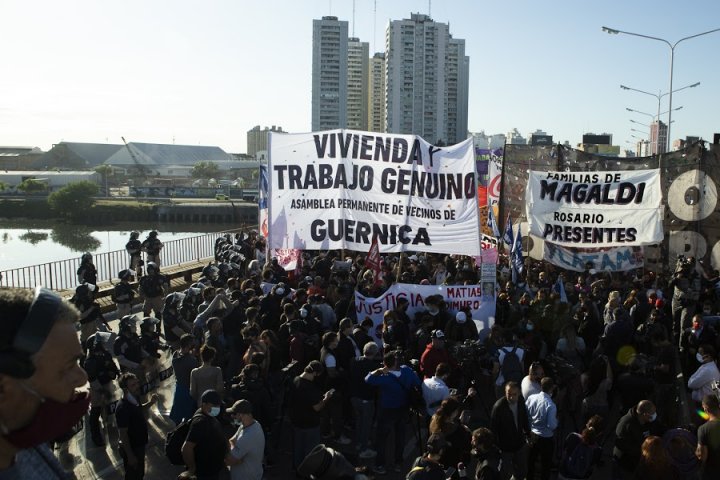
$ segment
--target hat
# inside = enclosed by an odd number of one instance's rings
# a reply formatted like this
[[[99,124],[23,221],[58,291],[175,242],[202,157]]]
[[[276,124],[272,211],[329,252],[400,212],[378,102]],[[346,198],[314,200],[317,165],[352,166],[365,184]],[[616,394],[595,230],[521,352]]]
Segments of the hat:
[[[460,323],[465,323],[467,319],[467,317],[465,313],[461,311],[457,312],[455,317],[457,322]]]
[[[408,260],[412,262],[416,262],[418,261],[418,257],[416,255],[412,255],[408,257]]]
[[[228,413],[235,414],[253,414],[252,404],[246,399],[242,399],[235,402],[231,407],[226,410]]]
[[[209,389],[202,394],[201,399],[201,403],[206,403],[211,404],[219,407],[222,403],[221,397],[217,391]]]
[[[158,318],[150,316],[143,318],[142,323],[147,325],[148,324],[156,325],[160,323],[160,321]]]
[[[437,330],[433,330],[431,334],[431,338],[436,339],[444,339],[445,336],[443,331],[439,329],[435,329]]]

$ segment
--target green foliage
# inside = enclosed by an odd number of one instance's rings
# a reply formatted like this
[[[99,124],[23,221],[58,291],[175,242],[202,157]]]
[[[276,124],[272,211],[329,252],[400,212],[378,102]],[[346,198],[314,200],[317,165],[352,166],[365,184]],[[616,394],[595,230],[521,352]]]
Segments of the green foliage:
[[[28,178],[21,182],[17,187],[17,189],[27,194],[38,192],[42,192],[47,190],[47,186],[44,182],[37,180]]]
[[[6,183],[0,182],[0,191],[4,191],[7,187]]]
[[[216,178],[219,176],[220,172],[219,166],[213,162],[209,162],[201,161],[194,165],[191,171],[191,176],[194,178],[200,178],[205,179]]]
[[[57,191],[52,193],[48,198],[48,202],[52,209],[56,211],[59,215],[67,217],[77,217],[92,206],[95,202],[94,196],[98,194],[99,188],[97,184],[87,181],[80,181],[69,184]]]

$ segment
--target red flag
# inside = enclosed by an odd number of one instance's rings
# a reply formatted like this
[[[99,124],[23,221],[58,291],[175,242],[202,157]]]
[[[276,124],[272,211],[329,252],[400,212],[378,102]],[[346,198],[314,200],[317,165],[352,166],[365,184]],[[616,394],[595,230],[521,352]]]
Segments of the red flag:
[[[378,239],[377,235],[374,235],[372,241],[368,254],[365,260],[365,266],[373,271],[374,285],[378,285],[382,283],[381,274],[381,261],[380,257]]]

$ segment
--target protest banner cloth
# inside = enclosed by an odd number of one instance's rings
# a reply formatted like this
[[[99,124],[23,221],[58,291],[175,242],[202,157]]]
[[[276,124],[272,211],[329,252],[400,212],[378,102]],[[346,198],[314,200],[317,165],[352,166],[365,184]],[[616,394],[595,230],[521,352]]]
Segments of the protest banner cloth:
[[[648,170],[585,172],[530,171],[526,195],[526,213],[529,225],[529,233],[551,243],[577,247],[637,246],[660,243],[664,239],[662,198],[659,169]]]
[[[270,254],[271,258],[276,258],[278,261],[278,265],[282,267],[286,271],[293,271],[299,269],[301,266],[301,251],[298,249],[271,249]]]
[[[643,247],[617,247],[605,249],[585,249],[567,248],[545,242],[543,249],[543,260],[562,268],[574,271],[583,272],[587,263],[592,262],[596,270],[601,271],[619,272],[642,268],[644,263]]]
[[[475,256],[480,254],[476,175],[471,139],[449,147],[434,147],[417,136],[342,130],[298,134],[270,133],[269,182],[269,248],[297,248],[303,250],[345,249],[364,252],[369,250],[373,236],[377,234],[380,251],[384,253],[409,251],[454,254]]]
[[[373,285],[378,285],[382,283],[381,274],[381,261],[377,236],[376,234],[373,238],[371,246],[367,256],[365,260],[365,267],[369,268],[373,273]]]
[[[480,321],[484,328],[490,328],[494,322],[495,310],[495,300],[494,291],[483,292],[483,285],[465,285],[455,286],[443,285],[439,286],[395,283],[386,292],[379,297],[374,298],[366,297],[355,291],[355,304],[358,320],[362,321],[366,316],[372,319],[375,327],[372,335],[377,340],[382,338],[382,323],[384,311],[394,308],[399,298],[406,298],[409,303],[407,313],[409,317],[413,318],[415,314],[425,309],[424,299],[431,295],[442,295],[448,307],[448,311],[454,315],[460,307],[470,306],[473,319]]]
[[[499,204],[501,183],[502,179],[502,157],[497,155],[490,155],[488,161],[488,177],[487,200],[488,207],[496,206]]]
[[[258,230],[263,237],[267,238],[268,234],[268,188],[267,165],[259,165],[258,192],[259,192],[258,199]]]

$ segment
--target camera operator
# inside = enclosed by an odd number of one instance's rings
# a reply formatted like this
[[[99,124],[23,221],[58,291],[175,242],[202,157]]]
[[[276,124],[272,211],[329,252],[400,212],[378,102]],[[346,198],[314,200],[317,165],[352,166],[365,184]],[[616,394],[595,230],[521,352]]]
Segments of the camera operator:
[[[436,413],[437,409],[443,401],[450,396],[450,390],[447,383],[451,373],[451,367],[446,363],[439,363],[436,369],[433,377],[423,379],[422,390],[426,405],[426,412],[429,418]]]
[[[100,416],[103,409],[110,404],[112,389],[112,383],[120,374],[119,370],[113,359],[111,354],[106,348],[106,343],[112,335],[108,332],[97,332],[86,340],[87,356],[84,361],[83,366],[87,373],[90,384],[90,391],[91,405],[89,417],[89,424],[92,442],[97,446],[105,446],[105,441],[100,424]]]
[[[425,350],[420,358],[420,368],[421,372],[425,378],[429,378],[435,373],[437,366],[441,363],[447,363],[454,367],[454,362],[450,357],[448,350],[445,347],[445,336],[442,330],[436,329],[431,334],[431,342],[426,346]]]

